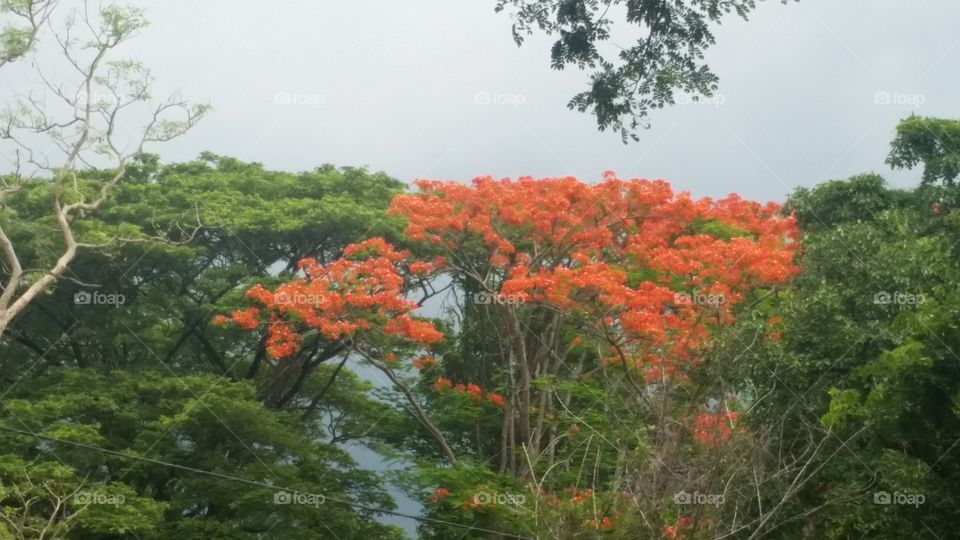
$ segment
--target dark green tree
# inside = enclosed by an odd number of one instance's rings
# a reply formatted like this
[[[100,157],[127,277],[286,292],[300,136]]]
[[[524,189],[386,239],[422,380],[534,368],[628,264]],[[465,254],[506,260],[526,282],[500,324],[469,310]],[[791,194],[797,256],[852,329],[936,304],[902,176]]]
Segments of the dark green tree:
[[[960,172],[960,121],[951,119],[934,118],[911,116],[898,124],[887,163],[897,169],[910,168],[923,164],[922,184],[927,185],[940,182],[946,185],[953,185]]]
[[[254,387],[247,382],[232,383],[214,375],[176,377],[160,371],[116,371],[108,374],[94,369],[57,368],[8,389],[0,415],[3,427],[18,429],[21,434],[0,436],[0,498],[8,531],[29,529],[23,538],[105,539],[110,538],[314,538],[325,537],[387,539],[403,538],[397,529],[378,524],[369,511],[356,511],[352,504],[391,509],[393,504],[373,472],[361,471],[342,448],[318,440],[318,434],[294,414],[269,410],[256,400]],[[208,474],[166,465],[161,462],[213,473]],[[47,526],[47,536],[36,534]],[[294,499],[294,492],[308,495]]]
[[[498,0],[496,11],[512,9],[514,41],[519,45],[536,30],[557,38],[551,49],[551,66],[558,70],[570,66],[591,71],[588,89],[575,95],[568,104],[568,108],[593,114],[600,130],[614,129],[619,131],[625,143],[628,137],[638,141],[636,131],[645,125],[650,112],[675,103],[678,93],[709,98],[717,88],[719,80],[703,59],[705,51],[715,43],[714,29],[726,15],[735,14],[745,19],[756,7],[756,0]],[[629,47],[619,47],[609,43],[617,18],[622,18],[632,32],[639,32],[640,37]]]
[[[374,473],[359,471],[343,448],[344,443],[378,444],[401,439],[404,425],[393,408],[370,397],[374,386],[356,377],[341,349],[312,346],[283,364],[266,357],[262,336],[211,326],[212,316],[243,304],[243,291],[255,282],[271,283],[291,274],[298,258],[336,259],[345,245],[371,235],[392,236],[393,224],[382,212],[403,184],[383,174],[326,165],[304,173],[271,172],[258,165],[206,153],[193,162],[162,166],[154,155],[139,154],[101,212],[75,223],[76,238],[91,247],[80,252],[56,286],[30,304],[0,339],[1,426],[236,477],[241,480],[281,486],[377,508],[393,507]],[[110,455],[26,435],[11,437],[0,451],[0,497],[7,519],[0,537],[34,538],[49,524],[46,534],[62,538],[239,538],[278,535],[307,538],[330,536],[392,538],[397,531],[376,524],[372,513],[341,503],[322,507],[273,505],[272,489]],[[63,242],[49,209],[51,184],[37,180],[10,194],[0,212],[0,223],[18,246],[25,271],[47,266]],[[83,170],[76,177],[80,189],[97,185],[113,171]],[[88,504],[90,494],[123,496],[124,506]],[[83,301],[83,294],[95,294],[118,302]],[[9,277],[10,268],[0,268],[0,279]]]
[[[807,455],[820,448],[809,468],[818,472],[781,506],[770,538],[795,538],[803,535],[824,538],[901,538],[921,529],[948,538],[958,516],[960,457],[955,452],[960,433],[960,365],[955,351],[960,350],[960,332],[957,327],[960,283],[957,248],[959,213],[943,202],[956,200],[956,188],[929,186],[907,191],[891,189],[876,175],[865,175],[796,191],[787,206],[797,217],[804,232],[803,272],[773,306],[783,317],[782,342],[761,341],[755,347],[747,347],[754,332],[744,325],[729,343],[731,368],[756,399],[749,416],[752,430],[770,429],[771,447],[780,449],[756,464],[782,456]],[[771,508],[781,500],[776,484],[765,486],[764,507]]]

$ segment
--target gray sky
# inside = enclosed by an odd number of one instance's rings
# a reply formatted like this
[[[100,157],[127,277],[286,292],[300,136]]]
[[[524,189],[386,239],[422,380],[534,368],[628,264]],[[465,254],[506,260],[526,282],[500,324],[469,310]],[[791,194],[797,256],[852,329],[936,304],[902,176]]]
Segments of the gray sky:
[[[210,101],[216,109],[193,133],[155,150],[167,161],[192,159],[204,149],[285,170],[306,170],[327,161],[339,165],[366,165],[407,181],[420,177],[467,180],[475,176],[572,175],[594,182],[609,168],[626,177],[664,178],[697,195],[721,196],[733,191],[758,199],[781,199],[795,187],[873,170],[902,187],[916,183],[920,172],[891,172],[883,163],[897,120],[910,114],[957,117],[960,106],[960,31],[960,3],[955,0],[803,0],[799,3],[762,2],[749,22],[728,18],[707,58],[722,81],[715,103],[678,105],[652,114],[653,128],[641,132],[641,141],[624,146],[616,133],[599,133],[591,116],[566,110],[565,102],[585,85],[586,73],[571,69],[560,73],[549,68],[549,38],[534,38],[518,49],[511,40],[509,15],[493,13],[494,1],[364,0],[333,1],[139,0],[153,24],[124,50],[153,68],[159,93],[179,89],[197,101]]]

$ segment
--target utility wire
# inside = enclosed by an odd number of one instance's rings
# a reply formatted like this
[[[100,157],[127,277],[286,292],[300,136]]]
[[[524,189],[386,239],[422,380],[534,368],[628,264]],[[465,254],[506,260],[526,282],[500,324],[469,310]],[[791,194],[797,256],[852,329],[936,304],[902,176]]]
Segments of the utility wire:
[[[43,440],[66,444],[128,459],[136,460],[218,478],[273,490],[294,493],[299,493],[297,490],[255,481],[221,473],[205,470],[112,450],[92,445],[38,434],[5,426],[0,425],[0,430],[32,437]],[[365,505],[348,500],[324,496],[324,500],[353,507],[357,509],[411,519],[418,521],[450,526],[499,535],[503,537],[521,540],[535,540],[534,538],[480,527],[465,525],[450,521],[434,518],[409,514]]]

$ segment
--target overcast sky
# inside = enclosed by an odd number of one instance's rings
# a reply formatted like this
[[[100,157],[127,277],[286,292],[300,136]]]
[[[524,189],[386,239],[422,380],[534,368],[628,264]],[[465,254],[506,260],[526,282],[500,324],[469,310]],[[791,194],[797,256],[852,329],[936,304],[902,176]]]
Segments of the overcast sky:
[[[189,98],[212,103],[214,111],[197,129],[178,141],[154,149],[167,161],[193,159],[204,149],[285,170],[306,170],[326,162],[342,165],[365,165],[407,181],[420,177],[465,180],[487,173],[498,177],[572,175],[594,182],[609,168],[626,177],[664,178],[697,195],[721,196],[734,191],[755,199],[781,199],[795,187],[873,170],[900,187],[916,184],[920,172],[892,172],[883,163],[897,120],[911,114],[960,117],[960,3],[955,0],[803,0],[799,3],[761,2],[748,23],[731,16],[717,32],[717,44],[708,54],[708,61],[721,79],[719,93],[712,103],[678,105],[654,114],[639,143],[622,144],[617,133],[598,133],[592,116],[566,110],[566,101],[585,86],[587,74],[572,68],[560,73],[549,68],[549,38],[532,38],[520,49],[511,40],[509,15],[493,13],[494,0],[346,0],[342,1],[140,0],[152,25],[123,51],[153,68],[159,93],[180,88]]]

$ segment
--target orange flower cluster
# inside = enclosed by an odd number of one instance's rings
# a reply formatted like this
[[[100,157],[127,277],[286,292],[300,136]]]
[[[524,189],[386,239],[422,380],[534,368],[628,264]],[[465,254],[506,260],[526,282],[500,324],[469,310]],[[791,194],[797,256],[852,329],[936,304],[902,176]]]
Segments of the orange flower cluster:
[[[242,328],[251,330],[257,327],[265,316],[269,320],[267,350],[272,358],[287,358],[299,349],[300,333],[305,330],[317,330],[328,339],[336,340],[352,336],[359,332],[379,330],[387,335],[400,336],[416,344],[427,345],[443,340],[443,334],[429,322],[415,319],[410,315],[417,305],[404,296],[405,279],[412,271],[407,263],[408,254],[396,250],[382,238],[375,238],[345,247],[344,257],[323,266],[313,259],[302,259],[298,264],[304,275],[280,285],[272,291],[258,284],[246,291],[246,297],[260,306],[231,312],[231,319]],[[418,272],[432,271],[434,263],[422,263],[415,266]],[[223,323],[226,319],[218,316],[214,322]]]
[[[444,336],[440,331],[436,329],[432,323],[414,319],[409,316],[404,314],[388,320],[382,329],[388,334],[392,334],[406,337],[412,341],[424,344],[431,344],[442,340]]]
[[[738,413],[731,411],[714,413],[703,411],[696,416],[693,422],[693,439],[699,443],[712,446],[720,444],[726,441],[735,430],[738,417]]]
[[[499,394],[492,392],[487,392],[486,399],[490,402],[498,406],[498,407],[502,407],[506,404],[503,396]]]
[[[275,358],[280,358],[287,357],[295,353],[299,349],[300,343],[300,337],[289,324],[275,316],[268,328],[268,338],[266,342],[266,350]]]
[[[485,394],[481,387],[473,383],[463,384],[454,384],[450,379],[443,377],[439,377],[433,384],[434,390],[440,393],[450,390],[467,395],[477,401],[485,400],[498,406],[503,407],[505,403],[503,396],[494,392],[488,392]]]
[[[449,489],[442,487],[436,487],[433,495],[431,495],[429,499],[431,503],[437,504],[443,501],[450,493]]]
[[[778,329],[770,331],[767,335],[767,338],[772,341],[781,341],[782,337],[782,331]],[[781,316],[772,316],[767,321],[769,325],[776,327],[780,326],[782,324],[783,320]]]
[[[556,507],[566,502],[575,505],[592,514],[595,508],[602,507],[607,508],[611,515],[605,515],[598,520],[594,517],[585,519],[584,524],[588,529],[597,530],[612,530],[619,524],[620,515],[619,511],[609,510],[608,504],[598,504],[596,500],[597,495],[591,488],[580,489],[573,487],[569,487],[565,490],[566,500],[547,492],[543,487],[535,491],[545,497],[547,502],[551,506]],[[617,495],[625,501],[631,496],[626,493],[621,493]]]
[[[451,380],[444,377],[440,377],[434,382],[433,386],[434,390],[438,392],[442,392],[453,388],[455,386]]]
[[[610,530],[616,527],[618,520],[616,517],[604,516],[598,523],[596,519],[592,518],[587,521],[587,526],[592,529],[606,530]]]
[[[411,362],[414,367],[421,371],[424,371],[430,368],[439,364],[439,361],[434,357],[430,355],[425,355],[420,357],[414,358]]]
[[[588,499],[594,499],[594,492],[592,489],[588,488],[580,490],[571,487],[567,489],[567,493],[570,500],[573,504],[579,504]]]
[[[231,313],[231,317],[234,322],[243,329],[250,330],[256,328],[259,324],[259,311],[255,308],[247,308],[242,310],[236,310]]]
[[[688,530],[692,523],[692,517],[684,515],[679,517],[673,525],[664,525],[662,529],[664,536],[670,539],[682,539],[684,536],[684,531]]]
[[[785,281],[799,270],[794,263],[798,234],[794,219],[778,216],[779,206],[773,203],[764,205],[732,195],[718,200],[707,198],[695,200],[687,192],[675,193],[665,180],[623,179],[608,171],[600,183],[590,185],[571,177],[513,180],[478,177],[470,185],[453,182],[418,180],[419,193],[395,196],[390,212],[407,218],[406,234],[412,240],[430,243],[444,251],[444,259],[436,261],[437,270],[458,272],[473,265],[477,255],[484,257],[502,285],[495,293],[527,303],[543,303],[559,309],[573,308],[594,315],[598,332],[619,350],[612,362],[624,362],[643,370],[649,382],[681,378],[685,364],[696,363],[708,347],[710,325],[732,323],[734,306],[751,289]]]

